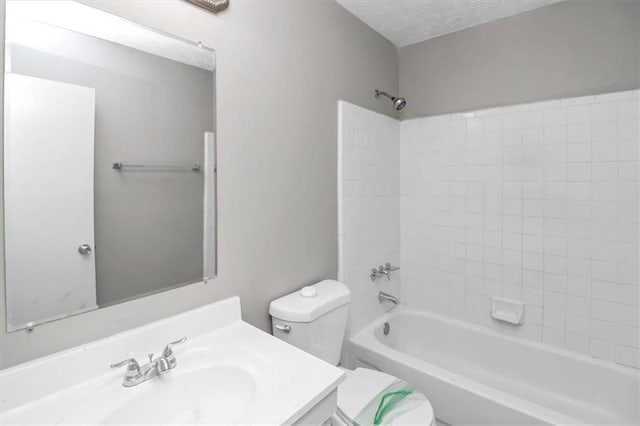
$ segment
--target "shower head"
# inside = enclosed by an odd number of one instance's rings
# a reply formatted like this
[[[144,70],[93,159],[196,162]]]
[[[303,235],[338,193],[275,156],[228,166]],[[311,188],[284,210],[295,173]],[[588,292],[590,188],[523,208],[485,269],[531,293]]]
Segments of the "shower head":
[[[406,105],[407,103],[405,99],[403,98],[395,98],[394,103],[394,108],[398,111],[402,110]]]
[[[379,98],[381,95],[386,97],[390,99],[393,103],[395,109],[398,111],[402,110],[405,107],[407,103],[406,99],[400,97],[396,97],[392,96],[385,92],[375,89],[374,94],[375,98]]]

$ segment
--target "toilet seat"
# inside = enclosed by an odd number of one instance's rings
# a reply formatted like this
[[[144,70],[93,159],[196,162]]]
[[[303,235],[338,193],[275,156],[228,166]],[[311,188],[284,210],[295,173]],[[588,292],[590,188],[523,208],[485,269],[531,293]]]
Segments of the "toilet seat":
[[[341,415],[349,418],[346,422],[337,414],[333,416],[332,421],[333,425],[340,425],[349,424],[348,421],[354,421],[372,402],[377,405],[382,393],[391,386],[398,383],[399,379],[394,376],[374,370],[363,368],[358,368],[353,371],[345,370],[348,378],[338,386],[338,399],[337,404]],[[390,412],[384,423],[394,425],[430,425],[435,424],[433,410],[428,400],[419,391],[415,390],[412,395],[418,399],[425,399],[420,401],[413,401],[411,408],[398,409],[397,413]]]

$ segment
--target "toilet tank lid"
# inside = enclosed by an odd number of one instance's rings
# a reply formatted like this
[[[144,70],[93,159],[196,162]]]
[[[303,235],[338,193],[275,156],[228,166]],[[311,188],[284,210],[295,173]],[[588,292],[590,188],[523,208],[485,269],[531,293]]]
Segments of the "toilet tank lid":
[[[297,322],[310,322],[335,309],[346,304],[350,301],[350,289],[344,284],[334,280],[323,280],[311,286],[302,289],[282,297],[271,302],[269,308],[270,315],[275,318],[286,321]]]

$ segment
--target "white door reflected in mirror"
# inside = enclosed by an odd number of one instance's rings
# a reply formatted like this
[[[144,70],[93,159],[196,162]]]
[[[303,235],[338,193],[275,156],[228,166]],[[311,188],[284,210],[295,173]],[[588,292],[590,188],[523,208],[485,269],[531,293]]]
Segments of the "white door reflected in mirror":
[[[22,328],[31,322],[51,320],[97,308],[95,258],[89,254],[94,243],[93,165],[94,151],[95,89],[17,74],[7,74],[5,80],[6,93],[5,142],[5,240],[6,282],[21,284],[6,286],[8,329]],[[84,241],[86,256],[78,250],[78,244]]]

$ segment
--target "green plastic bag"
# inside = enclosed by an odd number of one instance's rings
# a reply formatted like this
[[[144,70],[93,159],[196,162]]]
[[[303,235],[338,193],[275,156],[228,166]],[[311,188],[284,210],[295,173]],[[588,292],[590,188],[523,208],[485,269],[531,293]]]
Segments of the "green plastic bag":
[[[391,384],[375,397],[358,415],[354,422],[359,425],[383,425],[388,424],[393,418],[402,413],[410,410],[416,407],[420,404],[426,401],[426,397],[420,392],[406,382],[399,380]]]

